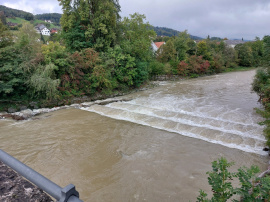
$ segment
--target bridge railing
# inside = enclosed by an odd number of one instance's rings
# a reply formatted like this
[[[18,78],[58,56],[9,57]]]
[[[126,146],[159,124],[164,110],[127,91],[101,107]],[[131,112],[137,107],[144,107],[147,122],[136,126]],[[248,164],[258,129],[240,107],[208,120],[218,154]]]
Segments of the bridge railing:
[[[67,186],[63,188],[54,183],[31,168],[27,166],[7,153],[0,149],[0,160],[8,166],[37,186],[54,198],[58,201],[61,202],[83,202],[83,201],[79,199],[79,194],[76,190],[74,185],[73,184],[67,185]]]

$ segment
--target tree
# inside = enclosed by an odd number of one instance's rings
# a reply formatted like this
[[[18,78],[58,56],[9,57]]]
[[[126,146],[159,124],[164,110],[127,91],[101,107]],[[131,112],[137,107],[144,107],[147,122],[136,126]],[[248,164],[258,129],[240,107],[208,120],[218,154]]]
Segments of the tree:
[[[66,42],[67,48],[71,50],[75,48],[78,50],[89,47],[94,48],[98,51],[104,51],[113,46],[116,38],[116,25],[120,18],[119,14],[120,10],[120,6],[118,0],[88,0],[90,1],[76,0],[73,1],[69,0],[58,0],[62,6],[63,14],[61,18],[61,25],[63,30],[62,32],[64,36]]]
[[[255,66],[260,66],[262,64],[263,50],[263,41],[258,37],[256,37],[254,41],[245,43],[252,49],[252,65]]]
[[[6,17],[4,11],[0,11],[0,22],[2,22],[5,26],[7,24],[6,19]]]
[[[23,56],[25,61],[29,60],[30,58],[35,56],[35,55],[41,51],[41,47],[40,36],[36,31],[33,25],[28,22],[24,23],[17,33],[17,38],[16,43],[21,52]]]
[[[120,44],[124,51],[125,52],[140,61],[148,61],[151,59],[152,53],[151,48],[150,50],[151,45],[151,41],[155,38],[156,35],[154,31],[150,29],[150,25],[148,22],[144,22],[146,18],[145,16],[138,13],[133,13],[135,14],[130,15],[130,18],[126,17],[122,20],[121,24],[122,38],[120,42]]]
[[[24,19],[28,21],[34,20],[34,15],[30,13],[26,13],[24,16]]]
[[[270,36],[268,35],[266,36],[264,36],[263,41],[263,56],[265,63],[266,66],[270,66]]]
[[[251,47],[247,46],[249,45],[245,43],[246,44],[237,44],[235,47],[236,52],[237,50],[238,58],[238,62],[240,66],[250,67],[253,61],[252,52],[252,51]]]
[[[176,61],[177,55],[177,54],[173,41],[173,39],[170,39],[168,42],[159,48],[157,53],[158,57],[157,55],[157,60],[163,63],[165,63],[171,61]]]
[[[3,48],[12,44],[13,44],[13,37],[11,33],[5,25],[0,21],[0,48]]]
[[[188,35],[187,30],[186,30],[183,32],[179,33],[178,37],[175,38],[174,43],[175,48],[177,53],[177,57],[178,61],[180,61],[185,60],[187,56],[188,44],[188,43],[190,40],[189,33]]]
[[[210,50],[205,40],[202,40],[204,41],[200,41],[198,44],[197,49],[197,55],[199,56],[203,56],[203,59],[210,61],[212,60],[212,58]]]

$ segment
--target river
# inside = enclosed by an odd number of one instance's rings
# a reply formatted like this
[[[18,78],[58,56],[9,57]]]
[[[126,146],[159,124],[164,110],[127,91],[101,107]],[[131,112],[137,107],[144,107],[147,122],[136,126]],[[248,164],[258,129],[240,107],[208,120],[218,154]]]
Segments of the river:
[[[263,119],[253,109],[260,106],[257,102],[258,98],[256,94],[251,92],[251,83],[256,71],[251,71],[228,73],[198,78],[189,80],[160,82],[160,87],[123,96],[130,101],[112,103],[105,105],[93,105],[89,107],[79,109],[71,108],[40,115],[31,120],[16,122],[12,120],[0,120],[0,148],[7,152],[61,186],[73,183],[84,201],[95,202],[106,201],[152,201],[195,201],[200,189],[211,192],[207,182],[206,172],[211,170],[211,162],[222,156],[237,163],[231,169],[235,171],[240,166],[258,165],[264,171],[267,166],[267,153],[262,151],[265,141],[262,131],[263,127],[256,124]]]

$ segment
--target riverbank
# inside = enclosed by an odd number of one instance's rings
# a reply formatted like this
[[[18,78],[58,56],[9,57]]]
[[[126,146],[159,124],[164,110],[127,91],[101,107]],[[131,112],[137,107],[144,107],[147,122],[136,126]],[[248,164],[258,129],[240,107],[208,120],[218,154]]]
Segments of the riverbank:
[[[177,75],[157,75],[152,77],[150,81],[146,83],[139,88],[123,91],[116,92],[111,94],[104,94],[96,93],[95,95],[91,96],[73,97],[60,100],[51,100],[29,101],[11,101],[5,100],[0,101],[0,118],[11,118],[15,120],[24,120],[35,115],[48,112],[67,108],[72,105],[73,107],[86,102],[92,102],[100,100],[110,99],[140,91],[151,89],[157,86],[159,81],[177,81],[181,80],[194,79],[190,77],[185,77]],[[237,68],[228,68],[224,73],[230,72],[245,71],[251,70],[256,68],[239,67]],[[210,76],[212,75],[197,75],[200,77]]]

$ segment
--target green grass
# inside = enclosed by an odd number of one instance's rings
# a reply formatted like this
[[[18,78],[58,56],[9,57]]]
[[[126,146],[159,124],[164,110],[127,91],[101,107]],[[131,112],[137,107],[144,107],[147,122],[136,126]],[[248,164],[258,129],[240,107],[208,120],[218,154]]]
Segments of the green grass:
[[[7,22],[17,23],[18,24],[23,24],[24,22],[28,22],[24,19],[20,18],[16,17],[17,18],[7,18]]]
[[[30,22],[25,20],[26,19],[15,17],[17,18],[7,18],[7,22],[10,22],[19,24],[23,24],[25,22]],[[46,25],[45,23],[45,21],[40,20],[36,19],[33,21],[33,25],[40,24],[44,24],[45,24],[45,25],[46,27],[47,22]],[[55,28],[60,29],[60,27],[53,24],[49,24],[50,25],[46,28],[50,29]]]

